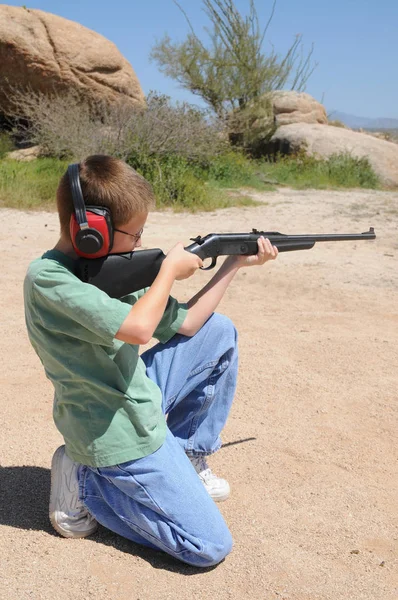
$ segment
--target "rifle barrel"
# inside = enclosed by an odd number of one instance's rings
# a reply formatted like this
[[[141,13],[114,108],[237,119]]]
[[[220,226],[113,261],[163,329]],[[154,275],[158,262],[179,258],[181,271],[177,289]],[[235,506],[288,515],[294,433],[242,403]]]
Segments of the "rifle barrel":
[[[252,233],[259,236],[270,237],[282,241],[287,238],[291,241],[316,241],[314,242],[323,241],[337,241],[352,240],[375,239],[376,237],[375,231],[373,227],[369,227],[369,231],[358,234],[315,234],[293,235],[286,235],[279,232],[266,232],[253,229]]]
[[[368,232],[366,232],[359,234],[335,234],[293,235],[286,236],[291,241],[303,241],[305,240],[318,242],[337,241],[352,240],[375,239],[376,237],[374,230],[374,228],[370,228]],[[285,237],[283,234],[276,233],[275,236],[272,234],[270,234],[271,238],[282,242]]]

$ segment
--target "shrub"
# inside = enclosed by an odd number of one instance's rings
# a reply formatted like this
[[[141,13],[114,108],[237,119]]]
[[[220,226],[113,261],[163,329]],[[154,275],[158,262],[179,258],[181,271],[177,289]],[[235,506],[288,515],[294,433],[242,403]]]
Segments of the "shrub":
[[[333,154],[328,161],[329,176],[331,181],[335,181],[342,185],[352,187],[356,186],[368,188],[376,188],[380,184],[379,179],[372,167],[367,157],[358,158],[347,154]]]
[[[14,149],[14,145],[9,133],[5,132],[0,132],[0,159],[4,158],[7,153],[12,151]]]
[[[198,165],[196,172],[200,178],[206,180],[214,182],[223,187],[233,187],[239,185],[243,186],[253,184],[258,185],[259,182],[255,180],[256,165],[242,151],[234,150],[231,150],[214,157],[211,162],[204,164]]]
[[[307,187],[319,188],[334,187],[355,187],[374,188],[378,187],[380,183],[367,158],[356,158],[347,153],[343,154],[335,154],[327,158],[321,158],[311,155],[307,155],[304,150],[293,155],[284,156],[278,155],[274,162],[264,161],[262,168],[267,175],[271,175],[280,183],[291,185],[302,188]]]
[[[9,207],[25,209],[42,208],[55,208],[55,193],[61,176],[65,171],[67,167],[67,162],[49,158],[42,158],[31,162],[20,162],[12,160],[0,160],[0,205]]]
[[[208,112],[186,103],[172,103],[169,97],[152,92],[147,97],[147,109],[136,109],[124,104],[88,106],[74,91],[64,95],[56,94],[48,96],[30,91],[14,91],[15,118],[23,115],[25,119],[20,121],[18,132],[25,142],[41,145],[41,154],[62,159],[79,160],[91,154],[103,153],[121,158],[130,164],[152,183],[160,205],[177,205],[181,206],[204,203],[207,194],[203,183],[195,170],[197,165],[208,164],[228,147],[228,140],[223,136],[220,121],[209,116]]]
[[[264,149],[274,133],[276,128],[273,111],[272,97],[269,93],[264,95],[250,102],[243,109],[237,109],[229,115],[228,121],[229,135],[231,142],[236,145],[241,147],[253,156],[261,156],[265,154]]]
[[[134,154],[129,157],[128,162],[132,166],[152,184],[157,201],[157,206],[169,206],[183,208],[197,208],[206,202],[207,192],[203,181],[199,179],[195,173],[193,168],[184,157],[168,155],[162,157],[160,156],[144,156],[141,152],[138,156]]]
[[[19,91],[14,89],[11,93],[14,107],[14,120],[20,118],[18,132],[25,142],[35,145],[40,145],[44,154],[59,158],[67,157],[79,160],[91,154],[101,153],[116,156],[125,160],[132,154],[157,155],[175,155],[198,160],[218,154],[225,148],[226,143],[221,134],[220,122],[209,117],[207,112],[186,103],[177,103],[173,105],[169,97],[152,92],[147,98],[147,109],[135,108],[125,103],[87,105],[74,91],[62,95],[55,93],[50,96],[28,90]]]
[[[330,126],[334,126],[335,127],[348,129],[348,128],[341,120],[335,119],[337,120],[332,120],[328,121],[328,125]]]

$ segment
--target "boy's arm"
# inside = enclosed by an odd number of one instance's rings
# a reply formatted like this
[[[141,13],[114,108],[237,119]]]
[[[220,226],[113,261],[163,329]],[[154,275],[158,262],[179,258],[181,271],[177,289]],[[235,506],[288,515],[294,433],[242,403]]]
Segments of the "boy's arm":
[[[171,289],[175,279],[171,270],[166,267],[163,269],[163,263],[158,275],[147,293],[136,302],[123,322],[115,337],[119,340],[135,345],[139,345],[148,343],[163,315],[168,301]]]
[[[212,279],[194,296],[187,302],[188,310],[188,314],[178,332],[183,335],[192,336],[199,330],[215,310],[222,298],[229,284],[232,280],[239,269],[244,266],[248,266],[261,265],[268,261],[276,258],[278,254],[278,249],[270,244],[269,239],[259,238],[258,243],[258,254],[251,256],[229,256],[224,262]]]
[[[210,281],[194,296],[187,302],[188,311],[187,315],[182,325],[178,331],[180,335],[193,336],[203,325],[215,310],[222,298],[229,284],[232,280],[239,269],[239,266],[235,264],[234,257],[228,257]]]
[[[148,343],[152,337],[164,314],[169,298],[172,286],[176,279],[180,280],[191,276],[202,264],[201,259],[195,255],[184,250],[183,244],[179,243],[168,253],[162,264],[158,275],[150,288],[133,306],[115,336],[119,340],[136,345]]]

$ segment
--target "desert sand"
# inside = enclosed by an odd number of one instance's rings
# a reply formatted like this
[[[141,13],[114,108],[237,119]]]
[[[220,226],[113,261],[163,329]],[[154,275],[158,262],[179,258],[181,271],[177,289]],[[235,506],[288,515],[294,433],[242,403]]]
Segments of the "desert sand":
[[[281,254],[275,262],[239,271],[218,308],[232,319],[239,331],[240,373],[234,405],[223,435],[223,447],[209,462],[215,472],[230,480],[231,498],[219,506],[234,536],[234,551],[217,567],[202,571],[180,563],[165,555],[137,546],[102,528],[91,537],[81,540],[64,540],[52,530],[48,518],[51,456],[63,440],[52,422],[52,388],[26,336],[21,287],[28,263],[55,244],[58,232],[57,214],[1,209],[0,244],[2,261],[0,346],[2,387],[0,453],[0,598],[6,600],[111,600],[192,600],[262,599],[269,600],[398,600],[398,458],[397,435],[398,349],[398,192],[364,191],[295,191],[284,189],[270,193],[252,193],[262,205],[193,215],[155,212],[150,215],[143,240],[146,247],[161,247],[166,251],[177,242],[216,231],[243,232],[255,228],[286,233],[359,233],[375,226],[377,240],[318,244],[311,250]],[[184,302],[209,280],[212,272],[197,272],[190,280],[175,283],[172,294]]]

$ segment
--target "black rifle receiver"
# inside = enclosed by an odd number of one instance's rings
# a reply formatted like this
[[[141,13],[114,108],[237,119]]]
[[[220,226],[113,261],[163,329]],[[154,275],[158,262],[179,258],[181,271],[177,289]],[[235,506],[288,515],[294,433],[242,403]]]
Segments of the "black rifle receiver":
[[[91,284],[106,292],[111,297],[120,298],[151,285],[159,272],[162,262],[166,256],[161,249],[148,249],[119,254],[110,254],[103,258],[91,259],[79,258],[76,264],[75,274],[84,282]],[[365,240],[372,240],[376,238],[374,228],[370,227],[369,231],[359,234],[286,235],[278,232],[266,232],[253,229],[251,233],[212,233],[202,237],[190,238],[194,243],[184,249],[199,256],[202,260],[211,259],[211,264],[207,267],[202,267],[203,271],[215,268],[218,256],[234,255],[253,255],[258,253],[258,238],[262,236],[269,239],[272,245],[276,246],[279,252],[296,251],[310,249],[318,242]]]

